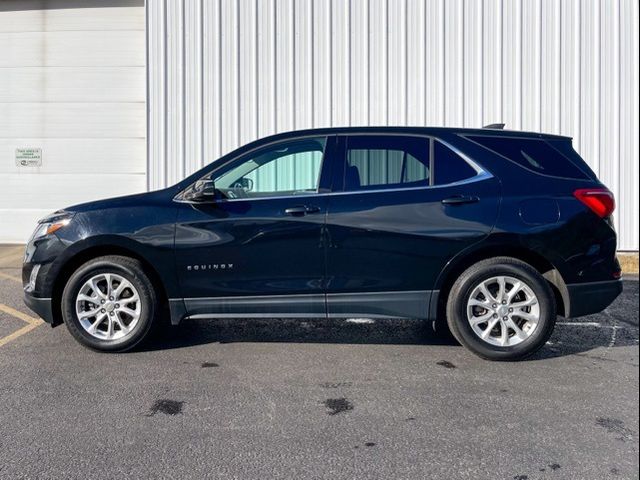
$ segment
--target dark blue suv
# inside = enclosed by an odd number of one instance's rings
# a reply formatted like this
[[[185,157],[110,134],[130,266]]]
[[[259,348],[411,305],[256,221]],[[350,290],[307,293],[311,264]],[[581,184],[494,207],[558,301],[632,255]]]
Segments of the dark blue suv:
[[[124,351],[137,345],[164,314],[175,324],[186,318],[311,317],[401,317],[426,319],[438,327],[446,323],[458,341],[483,358],[502,360],[521,359],[542,347],[552,332],[557,315],[576,317],[602,311],[621,293],[620,267],[616,259],[616,237],[611,217],[615,206],[613,197],[574,150],[568,137],[494,129],[470,129],[365,127],[308,130],[275,135],[237,149],[173,186],[159,191],[87,203],[59,211],[41,221],[28,244],[22,271],[26,304],[53,326],[64,322],[75,338],[86,346],[103,351]]]

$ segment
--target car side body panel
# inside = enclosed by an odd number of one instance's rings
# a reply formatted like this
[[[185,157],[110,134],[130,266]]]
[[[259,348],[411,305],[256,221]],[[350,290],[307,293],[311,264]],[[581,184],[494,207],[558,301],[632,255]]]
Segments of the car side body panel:
[[[462,265],[486,252],[513,251],[528,252],[547,261],[562,294],[566,315],[582,315],[604,309],[620,291],[619,266],[615,258],[616,236],[611,223],[598,217],[572,195],[576,189],[601,185],[593,173],[580,180],[551,177],[530,172],[468,139],[468,135],[483,135],[487,131],[472,129],[381,127],[322,129],[280,134],[242,146],[168,189],[69,207],[74,220],[54,234],[28,243],[23,270],[23,282],[27,285],[34,265],[40,265],[35,291],[25,295],[40,315],[53,324],[60,322],[56,297],[64,285],[65,276],[77,262],[104,253],[123,252],[140,259],[152,270],[170,303],[173,323],[188,315],[230,316],[323,314],[348,315],[355,314],[433,318],[437,311],[435,299]],[[348,194],[337,185],[329,184],[310,199],[320,208],[316,214],[294,219],[282,215],[283,209],[310,201],[301,197],[198,206],[175,203],[174,197],[202,176],[240,156],[269,144],[306,136],[355,134],[379,135],[423,135],[438,138],[480,164],[491,176],[480,181],[442,187]],[[498,133],[506,138],[525,137],[567,142],[565,137],[506,131]],[[441,204],[444,198],[457,195],[477,195],[479,202],[457,206]],[[269,278],[285,261],[289,270],[274,283]],[[213,265],[235,265],[239,266],[215,277]],[[187,267],[198,265],[198,275],[184,276]],[[599,295],[597,303],[588,299],[595,293]]]
[[[346,316],[358,314],[379,314],[380,302],[372,302],[371,297],[377,293],[390,304],[384,314],[391,316],[427,318],[429,299],[439,273],[449,260],[465,249],[487,237],[495,225],[500,199],[500,182],[494,178],[486,178],[478,181],[441,187],[429,187],[407,190],[347,193],[331,197],[327,219],[328,246],[327,251],[327,308],[330,316]],[[478,197],[478,202],[455,205],[442,204],[444,199],[464,195]]]
[[[176,229],[176,269],[187,312],[191,315],[218,314],[238,314],[243,308],[242,296],[246,298],[246,313],[257,314],[255,296],[264,296],[263,313],[268,314],[287,313],[287,300],[299,306],[294,312],[303,313],[305,307],[316,315],[324,315],[324,246],[321,239],[328,197],[290,198],[251,201],[242,200],[203,205],[180,204]],[[318,208],[314,213],[302,216],[287,216],[285,209],[304,204]]]
[[[64,279],[70,274],[69,267],[89,258],[105,254],[122,253],[141,259],[154,273],[167,295],[179,296],[179,288],[175,272],[174,249],[174,236],[177,205],[171,200],[174,194],[170,189],[160,191],[93,202],[72,207],[73,218],[69,225],[53,234],[40,239],[33,240],[27,245],[23,267],[23,283],[27,283],[34,265],[40,265],[36,287],[31,297],[51,299],[59,295],[64,285]],[[55,304],[51,310],[54,317],[50,323],[57,324],[61,322]]]

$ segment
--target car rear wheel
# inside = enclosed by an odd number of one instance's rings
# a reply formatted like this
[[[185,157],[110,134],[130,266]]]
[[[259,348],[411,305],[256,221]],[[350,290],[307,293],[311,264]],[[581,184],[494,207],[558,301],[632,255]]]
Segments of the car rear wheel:
[[[509,257],[497,257],[480,262],[466,270],[454,284],[449,295],[447,305],[447,322],[452,333],[458,341],[480,357],[492,360],[518,360],[533,354],[544,345],[552,333],[556,319],[555,299],[552,290],[540,273],[525,262]]]
[[[116,352],[130,350],[145,338],[152,325],[155,311],[157,310],[156,297],[152,284],[139,261],[124,256],[105,256],[91,260],[83,265],[71,275],[63,292],[62,301],[63,318],[71,334],[82,344],[95,350]]]

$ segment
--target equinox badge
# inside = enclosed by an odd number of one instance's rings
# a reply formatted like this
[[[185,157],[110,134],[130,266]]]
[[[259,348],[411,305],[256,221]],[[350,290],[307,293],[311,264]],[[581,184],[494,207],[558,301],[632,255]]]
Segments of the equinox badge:
[[[196,271],[217,270],[231,270],[234,268],[234,264],[228,263],[223,263],[219,264],[205,264],[187,265],[187,271]]]

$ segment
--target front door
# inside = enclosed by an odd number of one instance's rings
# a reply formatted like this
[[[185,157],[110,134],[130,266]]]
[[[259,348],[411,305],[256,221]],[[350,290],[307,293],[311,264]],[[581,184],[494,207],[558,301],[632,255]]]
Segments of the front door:
[[[388,135],[381,134],[340,137],[342,166],[336,168],[336,183],[343,182],[342,193],[334,193],[328,206],[327,223],[328,244],[327,255],[327,308],[329,316],[346,316],[357,315],[426,318],[432,289],[438,274],[454,255],[488,235],[495,222],[498,210],[499,186],[497,180],[438,140],[420,136]]]
[[[213,317],[234,316],[322,316],[326,314],[323,285],[325,264],[322,234],[328,199],[322,192],[323,171],[330,162],[323,160],[331,137],[308,137],[284,141],[269,145],[235,159],[208,175],[215,185],[215,200],[207,203],[181,203],[179,209],[176,230],[176,266],[187,313],[191,316]]]

